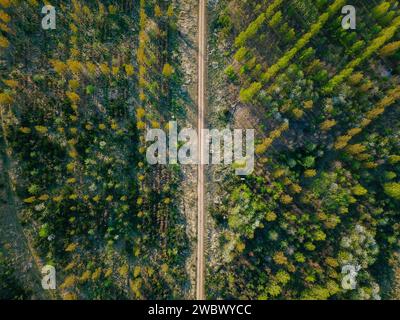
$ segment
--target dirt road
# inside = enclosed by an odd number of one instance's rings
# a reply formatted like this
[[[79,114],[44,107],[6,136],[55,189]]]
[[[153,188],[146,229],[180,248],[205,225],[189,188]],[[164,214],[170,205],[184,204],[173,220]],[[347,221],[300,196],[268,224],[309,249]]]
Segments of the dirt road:
[[[206,57],[207,53],[206,26],[206,0],[199,0],[199,24],[198,55],[198,125],[199,147],[199,159],[203,159],[204,148],[203,147],[203,138],[201,133],[204,126],[204,119],[206,99]],[[196,268],[197,272],[196,279],[196,300],[205,300],[205,294],[204,290],[205,284],[205,267],[204,250],[205,228],[204,191],[204,165],[200,163],[198,169],[198,210],[197,233],[197,264]]]

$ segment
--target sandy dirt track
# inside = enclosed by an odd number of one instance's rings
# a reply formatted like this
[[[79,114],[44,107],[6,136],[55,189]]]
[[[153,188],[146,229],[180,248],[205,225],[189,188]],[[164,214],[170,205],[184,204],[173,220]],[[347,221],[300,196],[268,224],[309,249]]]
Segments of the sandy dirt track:
[[[203,143],[203,137],[201,133],[204,126],[204,118],[206,102],[206,71],[207,61],[206,57],[207,53],[206,10],[206,0],[199,0],[199,6],[198,57],[198,124],[199,146],[199,159],[203,159],[204,150]],[[196,279],[196,300],[205,300],[205,294],[204,290],[205,286],[205,268],[204,249],[205,227],[204,190],[205,181],[204,180],[205,174],[204,165],[200,163],[198,169],[198,206],[197,229],[197,264],[196,268],[197,272]]]

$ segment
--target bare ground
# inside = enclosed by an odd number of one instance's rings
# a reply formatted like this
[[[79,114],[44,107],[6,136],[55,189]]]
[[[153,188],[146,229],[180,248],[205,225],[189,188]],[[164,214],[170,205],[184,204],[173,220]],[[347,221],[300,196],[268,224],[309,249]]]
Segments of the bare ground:
[[[14,195],[9,174],[10,170],[8,160],[4,148],[1,148],[0,156],[0,243],[1,247],[5,248],[6,253],[12,262],[12,266],[15,271],[15,275],[20,281],[23,286],[27,291],[32,292],[31,299],[49,299],[55,297],[47,291],[44,291],[41,286],[41,276],[40,271],[42,266],[41,262],[35,253],[19,221],[17,209],[17,204],[18,200]]]
[[[197,34],[198,29],[197,24],[198,0],[176,0],[176,5],[179,9],[177,27],[180,33],[179,53],[181,61],[181,67],[183,74],[183,91],[188,95],[189,99],[185,105],[185,109],[187,118],[186,123],[180,123],[181,126],[186,126],[195,127],[197,119],[197,107],[196,103],[197,99]],[[196,279],[196,253],[197,209],[197,166],[182,166],[183,175],[182,194],[182,207],[187,223],[187,232],[190,242],[190,246],[192,254],[186,264],[186,269],[190,279],[191,286],[189,293],[188,299],[192,299],[195,297]]]

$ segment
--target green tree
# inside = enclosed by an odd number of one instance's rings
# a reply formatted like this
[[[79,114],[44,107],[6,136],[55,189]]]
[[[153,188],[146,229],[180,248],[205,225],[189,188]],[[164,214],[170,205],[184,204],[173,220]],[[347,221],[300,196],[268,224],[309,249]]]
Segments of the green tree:
[[[259,92],[262,87],[262,84],[259,82],[255,82],[251,84],[249,88],[245,89],[242,89],[240,93],[240,98],[241,102],[246,103],[247,103],[251,102],[255,95]]]
[[[386,194],[391,197],[395,198],[396,200],[400,200],[400,183],[388,183],[384,185],[384,189]]]

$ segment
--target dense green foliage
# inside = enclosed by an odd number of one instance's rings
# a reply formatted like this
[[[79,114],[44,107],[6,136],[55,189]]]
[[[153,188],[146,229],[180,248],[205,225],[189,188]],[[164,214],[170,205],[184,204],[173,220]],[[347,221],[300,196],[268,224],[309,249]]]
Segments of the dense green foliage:
[[[352,1],[357,10],[357,30],[344,30],[341,26],[341,9],[346,1],[315,1],[292,0],[281,3],[277,1],[224,1],[218,5],[220,23],[214,24],[217,42],[233,43],[234,50],[224,52],[226,67],[225,71],[227,84],[239,99],[242,107],[250,111],[245,120],[231,110],[224,111],[233,113],[231,125],[248,127],[250,122],[257,130],[257,161],[255,173],[243,180],[227,174],[218,189],[224,194],[221,205],[211,209],[219,231],[219,250],[221,255],[208,274],[208,293],[211,298],[282,299],[375,299],[392,297],[385,282],[398,262],[400,226],[399,179],[399,137],[400,133],[399,106],[400,92],[398,58],[400,13],[396,1]],[[342,284],[344,266],[358,268],[356,290],[347,290]],[[264,18],[267,11],[279,13],[279,17]],[[286,37],[292,26],[296,31],[294,36]]]

